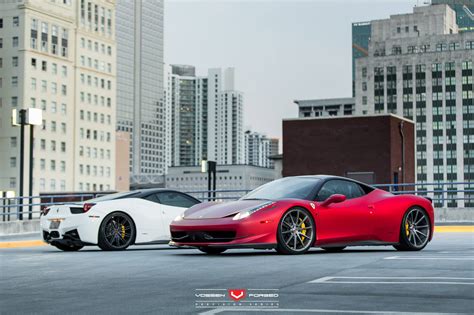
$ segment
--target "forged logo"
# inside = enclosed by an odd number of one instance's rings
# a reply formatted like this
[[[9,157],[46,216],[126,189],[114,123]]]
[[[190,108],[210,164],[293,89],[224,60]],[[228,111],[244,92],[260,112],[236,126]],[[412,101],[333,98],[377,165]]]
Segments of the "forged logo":
[[[228,308],[256,308],[260,309],[265,308],[267,309],[272,308],[279,308],[279,289],[214,289],[195,289],[195,304],[196,308],[217,308],[221,307]]]
[[[313,208],[311,209],[315,209],[315,204],[314,203],[310,203],[310,206]]]
[[[244,289],[228,289],[229,296],[236,302],[244,298],[246,294],[246,290]]]

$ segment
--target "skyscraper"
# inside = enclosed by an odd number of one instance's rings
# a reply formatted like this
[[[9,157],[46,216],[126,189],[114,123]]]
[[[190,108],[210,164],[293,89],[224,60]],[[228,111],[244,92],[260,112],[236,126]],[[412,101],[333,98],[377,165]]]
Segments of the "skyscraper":
[[[115,2],[102,0],[58,1],[5,1],[0,4],[0,170],[0,190],[19,190],[20,140],[20,128],[11,126],[11,110],[31,107],[43,109],[43,122],[41,128],[36,127],[34,142],[34,195],[40,192],[108,190],[115,189],[115,13]],[[28,191],[26,179],[24,191]]]
[[[352,24],[352,70],[353,96],[355,96],[355,65],[356,59],[367,56],[372,27],[370,22],[357,22]],[[431,0],[432,5],[441,4],[447,4],[456,12],[456,20],[459,32],[470,31],[474,31],[474,0]]]
[[[356,114],[394,113],[414,120],[416,124],[416,181],[420,183],[473,181],[474,177],[474,108],[473,83],[474,32],[459,32],[455,13],[448,5],[434,5],[415,8],[412,14],[392,15],[389,19],[372,21],[372,33],[367,56],[356,60]],[[460,200],[451,199],[448,206],[473,206]],[[453,192],[448,195],[461,198],[463,192]],[[441,197],[440,193],[436,193],[435,197]],[[455,190],[455,186],[447,188]]]
[[[169,161],[169,166],[187,166],[198,165],[203,158],[216,161],[220,164],[241,164],[244,160],[244,134],[242,129],[243,121],[243,97],[242,93],[234,89],[234,69],[228,68],[223,70],[219,68],[209,69],[207,76],[196,76],[194,67],[185,65],[165,65],[165,101],[165,110],[168,114],[165,126],[170,126],[168,138],[171,150]]]
[[[163,98],[163,0],[155,1],[117,1],[117,36],[117,129],[131,133],[130,167],[132,183],[136,182],[153,181],[153,177],[163,175],[166,169],[165,126],[165,120]]]
[[[247,130],[245,133],[245,161],[244,161],[246,165],[251,165],[270,168],[274,168],[274,161],[268,158],[278,154],[279,140],[275,138],[270,138],[260,133]]]

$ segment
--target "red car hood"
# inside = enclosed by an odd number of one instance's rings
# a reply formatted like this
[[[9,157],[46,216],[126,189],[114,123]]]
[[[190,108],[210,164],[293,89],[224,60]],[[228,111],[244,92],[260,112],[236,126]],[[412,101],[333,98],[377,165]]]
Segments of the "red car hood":
[[[268,200],[240,200],[238,201],[229,202],[221,203],[213,202],[209,202],[198,204],[188,209],[184,214],[184,219],[203,219],[222,218],[236,214],[239,212],[254,208],[259,206],[268,202]]]

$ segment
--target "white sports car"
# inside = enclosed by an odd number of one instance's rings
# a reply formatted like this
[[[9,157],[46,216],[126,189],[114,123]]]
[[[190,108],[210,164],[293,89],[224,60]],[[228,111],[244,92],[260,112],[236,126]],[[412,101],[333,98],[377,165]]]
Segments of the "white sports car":
[[[76,251],[87,245],[96,245],[105,250],[125,250],[129,245],[164,244],[169,243],[170,237],[169,224],[186,209],[200,202],[192,196],[176,191],[164,189],[146,189],[107,195],[80,203],[75,203],[51,206],[43,210],[40,222],[44,241],[64,251]]]

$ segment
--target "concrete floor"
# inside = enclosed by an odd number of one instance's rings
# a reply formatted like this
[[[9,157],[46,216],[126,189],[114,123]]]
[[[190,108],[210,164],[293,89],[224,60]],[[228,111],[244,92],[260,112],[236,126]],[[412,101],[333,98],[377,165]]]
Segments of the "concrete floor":
[[[277,312],[283,314],[346,313],[415,312],[452,313],[474,313],[474,233],[439,233],[422,252],[398,252],[390,247],[355,247],[340,253],[328,253],[319,249],[313,249],[308,254],[299,256],[281,256],[272,251],[240,250],[231,250],[219,256],[208,256],[192,249],[171,249],[166,246],[134,247],[124,252],[104,252],[95,247],[89,247],[74,253],[62,252],[50,246],[27,248],[0,249],[0,314],[33,313],[124,313],[182,314],[191,313],[222,314],[251,314]],[[276,289],[278,309],[268,309],[248,304],[244,298],[242,310],[218,308],[219,303],[209,308],[197,308],[196,289],[226,289],[230,288],[259,289]]]

